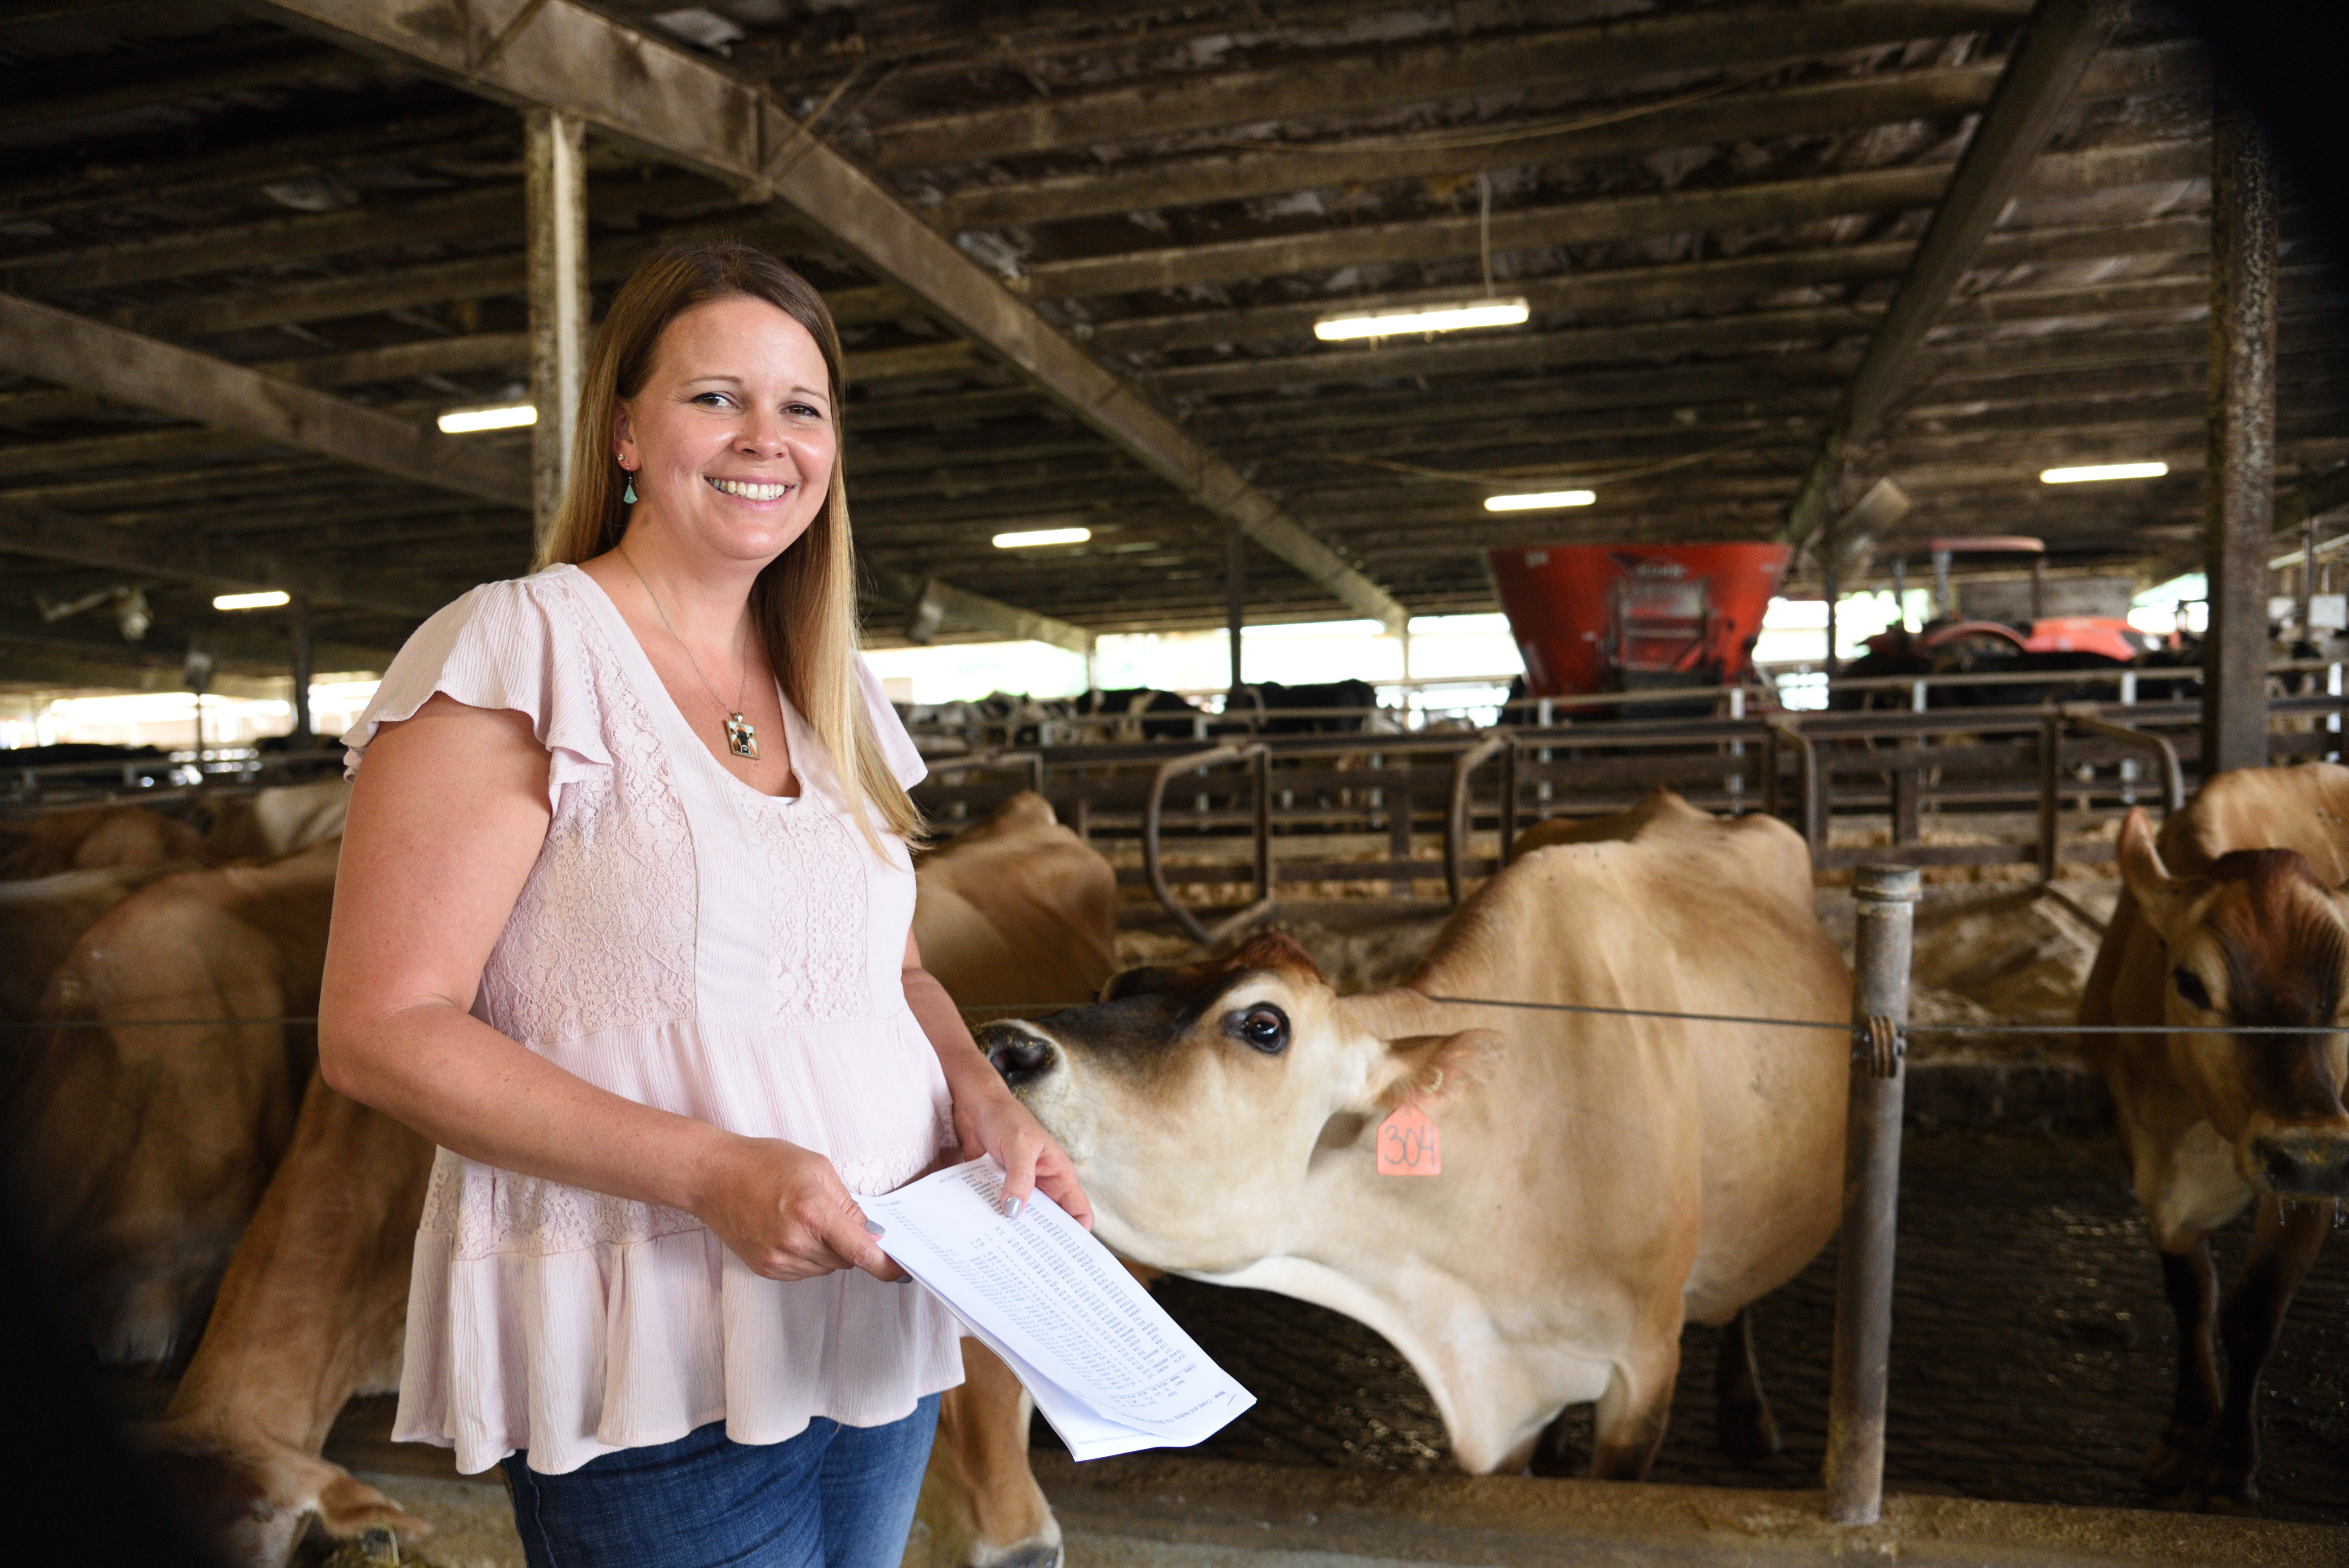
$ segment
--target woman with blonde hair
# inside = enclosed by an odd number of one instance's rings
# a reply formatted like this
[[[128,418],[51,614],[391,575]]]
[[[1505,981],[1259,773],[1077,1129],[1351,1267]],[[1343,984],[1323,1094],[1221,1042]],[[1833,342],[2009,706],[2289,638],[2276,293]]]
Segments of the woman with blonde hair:
[[[330,1085],[411,1125],[440,1144],[417,1240],[396,1438],[452,1446],[462,1472],[502,1463],[533,1565],[748,1563],[892,1568],[902,1553],[942,1390],[961,1380],[957,1324],[881,1252],[854,1203],[952,1158],[998,1157],[1012,1205],[1038,1188],[1089,1221],[1071,1165],[984,1060],[910,937],[919,758],[856,652],[854,559],[841,459],[841,350],[822,298],[781,262],[740,243],[675,242],[654,253],[619,291],[590,356],[570,490],[533,576],[478,587],[424,624],[345,740],[354,785],[321,1002],[320,1065]]]

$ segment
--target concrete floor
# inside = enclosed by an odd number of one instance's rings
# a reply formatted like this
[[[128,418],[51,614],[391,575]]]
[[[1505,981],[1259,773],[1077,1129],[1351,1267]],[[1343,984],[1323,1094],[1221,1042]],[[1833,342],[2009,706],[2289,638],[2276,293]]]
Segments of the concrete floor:
[[[1894,1495],[1877,1526],[1843,1529],[1825,1520],[1817,1494],[1440,1475],[1402,1476],[1293,1470],[1175,1455],[1140,1455],[1079,1467],[1059,1455],[1039,1454],[1037,1470],[1063,1524],[1071,1568],[1403,1568],[1407,1564],[1473,1565],[1476,1568],[1565,1568],[1569,1565],[1896,1563],[1914,1568],[2116,1564],[2309,1568],[2349,1563],[2349,1536],[2323,1526]],[[407,1543],[406,1561],[445,1568],[523,1568],[502,1485],[369,1473],[361,1477],[438,1522],[433,1535]]]

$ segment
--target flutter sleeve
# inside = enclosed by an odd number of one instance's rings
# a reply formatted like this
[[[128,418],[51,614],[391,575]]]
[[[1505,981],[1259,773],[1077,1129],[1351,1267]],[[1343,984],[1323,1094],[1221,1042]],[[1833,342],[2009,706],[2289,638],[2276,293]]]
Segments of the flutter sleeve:
[[[856,662],[858,684],[872,729],[885,760],[900,787],[909,789],[927,775],[926,764],[892,705],[888,700],[880,679],[860,655]]]
[[[599,775],[612,765],[582,642],[549,603],[549,585],[525,578],[479,586],[440,611],[417,630],[397,655],[369,705],[344,737],[347,779],[354,779],[379,727],[410,718],[436,692],[469,707],[519,712],[530,719],[534,737],[549,754],[548,792],[550,810],[559,806],[564,785]]]

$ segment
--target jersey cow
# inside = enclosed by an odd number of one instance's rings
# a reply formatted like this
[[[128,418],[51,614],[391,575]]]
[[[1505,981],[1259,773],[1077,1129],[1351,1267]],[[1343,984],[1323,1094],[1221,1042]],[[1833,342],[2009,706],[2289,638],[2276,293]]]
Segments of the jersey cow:
[[[1665,1430],[1684,1320],[1725,1326],[1722,1429],[1732,1448],[1775,1446],[1754,1367],[1745,1309],[1811,1261],[1838,1221],[1848,1046],[1839,1031],[1538,1011],[1544,1003],[1756,1015],[1841,1024],[1849,1017],[1849,975],[1816,920],[1806,847],[1775,820],[1717,820],[1660,791],[1586,841],[1534,850],[1494,878],[1450,920],[1427,960],[1401,988],[1340,998],[1288,939],[1259,935],[1216,962],[1123,975],[1098,1005],[982,1030],[994,1063],[1076,1161],[1104,1242],[1135,1260],[1206,1281],[1273,1290],[1342,1312],[1378,1330],[1406,1357],[1433,1396],[1461,1466],[1476,1473],[1557,1464],[1545,1436],[1568,1404],[1598,1401],[1593,1472],[1603,1479],[1644,1476]],[[1381,1125],[1408,1107],[1440,1127],[1437,1174],[1381,1175]]]
[[[424,1528],[390,1499],[319,1456],[334,1420],[352,1396],[397,1388],[413,1237],[432,1157],[430,1145],[384,1116],[338,1095],[312,1076],[290,1146],[230,1264],[208,1326],[162,1423],[148,1434],[171,1482],[230,1563],[246,1568],[284,1563],[310,1516],[337,1537],[378,1527]],[[1093,995],[1110,971],[1115,875],[1109,864],[1058,823],[1042,798],[1024,793],[920,863],[915,932],[928,966],[968,1008]],[[1050,1562],[1059,1554],[1060,1532],[1027,1467],[1027,1396],[999,1361],[965,1340],[967,1384],[946,1396],[908,1561],[916,1568],[994,1568]]]
[[[2295,1289],[2318,1253],[2339,1198],[2349,1192],[2349,1120],[2341,1098],[2349,1051],[2336,1027],[2349,974],[2349,768],[2313,766],[2221,773],[2156,836],[2141,809],[2124,820],[2117,856],[2127,886],[2085,985],[2080,1021],[2130,1032],[2082,1037],[2110,1088],[2135,1189],[2160,1253],[2167,1295],[2178,1321],[2181,1364],[2170,1421],[2145,1460],[2146,1477],[2189,1506],[2230,1508],[2256,1503],[2258,1382]],[[2255,1231],[2241,1277],[2220,1305],[2209,1234],[2256,1205]],[[2305,1029],[2311,1033],[2244,1036],[2171,1032],[2223,1024]],[[2223,1393],[2214,1355],[2213,1326],[2228,1355]]]
[[[81,934],[49,980],[37,1010],[38,1025],[14,1055],[0,1103],[0,1130],[35,1259],[57,1292],[62,1313],[112,1362],[168,1364],[194,1326],[290,1136],[315,1050],[315,1033],[304,1020],[316,1011],[338,841],[265,866],[229,866],[164,876],[122,899]]]

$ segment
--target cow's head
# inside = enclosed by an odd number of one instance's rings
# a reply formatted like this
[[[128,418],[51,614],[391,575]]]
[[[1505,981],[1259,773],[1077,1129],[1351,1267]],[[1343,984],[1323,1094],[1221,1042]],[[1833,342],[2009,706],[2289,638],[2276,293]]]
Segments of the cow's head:
[[[2336,1028],[2349,980],[2349,912],[2340,892],[2323,885],[2307,858],[2289,849],[2241,850],[2224,854],[2201,876],[2169,876],[2143,810],[2137,810],[2124,822],[2117,856],[2127,886],[2148,926],[2165,945],[2164,1014],[2171,1026],[2230,1025]],[[2349,1196],[2349,1119],[2340,1099],[2349,1052],[2340,1033],[2266,1036],[2173,1035],[2172,1057],[2182,1065],[2209,1121],[2234,1145],[2238,1171],[2252,1186],[2287,1197]]]
[[[1262,934],[1218,960],[1185,967],[1134,969],[1111,980],[1100,1003],[1031,1021],[988,1024],[977,1037],[1001,1075],[1073,1159],[1094,1207],[1103,1241],[1144,1264],[1197,1273],[1226,1273],[1282,1251],[1303,1213],[1307,1181],[1328,1161],[1349,1161],[1372,1171],[1376,1125],[1406,1100],[1432,1108],[1455,1094],[1498,1037],[1488,1030],[1382,1039],[1350,1021],[1311,959],[1288,937]]]

